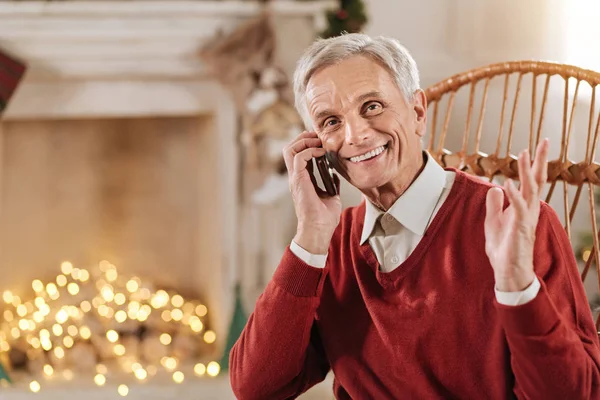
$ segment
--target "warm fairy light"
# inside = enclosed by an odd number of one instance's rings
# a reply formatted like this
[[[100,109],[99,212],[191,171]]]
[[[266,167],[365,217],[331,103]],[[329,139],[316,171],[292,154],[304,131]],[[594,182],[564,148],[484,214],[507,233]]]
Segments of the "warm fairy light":
[[[0,344],[0,351],[2,352],[6,352],[10,351],[10,345],[5,341],[1,341]]]
[[[206,315],[208,311],[207,307],[204,305],[201,304],[196,307],[196,314],[200,317],[206,316]]]
[[[45,339],[43,338],[49,339],[50,337],[50,332],[46,329],[42,329],[41,331],[40,329],[39,335],[40,339]]]
[[[67,329],[67,333],[71,336],[73,337],[77,335],[78,333],[78,328],[74,325],[70,325]]]
[[[68,275],[72,273],[73,269],[73,267],[72,263],[66,261],[61,264],[61,270],[64,275]]]
[[[115,331],[113,330],[109,330],[106,334],[107,339],[112,343],[113,343],[117,342],[119,338],[119,334]]]
[[[40,312],[45,316],[49,315],[51,310],[50,311],[50,307],[46,304],[45,304],[41,307],[40,308]]]
[[[114,296],[114,301],[117,305],[121,305],[125,304],[126,300],[126,296],[122,293],[116,293]]]
[[[168,310],[163,310],[162,314],[161,312],[161,317],[165,322],[169,322],[172,320],[172,316],[170,311]]]
[[[13,327],[11,330],[11,336],[14,338],[12,339],[16,339],[20,338],[21,332],[18,327]]]
[[[68,280],[67,280],[66,276],[61,274],[56,277],[56,282],[59,287],[63,287],[67,285]]]
[[[34,299],[34,303],[37,308],[40,309],[44,306],[45,302],[44,298],[39,296]]]
[[[126,289],[131,293],[133,293],[137,291],[139,287],[139,285],[137,281],[133,279],[130,279],[126,284]]]
[[[37,293],[42,292],[44,288],[44,287],[43,283],[39,280],[34,280],[32,283],[32,289]]]
[[[7,290],[3,292],[3,298],[4,302],[8,304],[13,302],[13,300],[14,296],[13,296],[12,292]]]
[[[139,290],[139,295],[142,300],[147,300],[151,298],[151,293],[149,289],[147,288],[143,288]]]
[[[98,314],[103,317],[108,317],[111,309],[107,306],[103,304],[98,307]]]
[[[58,359],[62,359],[65,355],[64,349],[61,347],[55,347],[54,350],[54,354]]]
[[[54,294],[58,293],[58,291],[57,286],[53,283],[48,283],[46,286],[46,292],[51,296]]]
[[[41,347],[46,351],[50,351],[52,348],[52,344],[51,340],[45,337],[40,339]]]
[[[106,366],[103,364],[97,364],[96,367],[96,372],[99,374],[107,374],[108,371]]]
[[[29,320],[27,321],[28,325],[28,330],[30,331],[34,331],[36,327],[35,323],[33,322],[35,321]]]
[[[112,282],[116,281],[118,277],[118,274],[116,269],[112,268],[106,271],[106,277],[107,281]]]
[[[45,364],[43,368],[44,373],[48,376],[52,376],[54,372],[54,370],[52,366],[48,364]]]
[[[20,329],[23,331],[28,330],[28,325],[27,320],[23,319],[21,319],[18,324]]]
[[[136,369],[134,373],[137,379],[142,380],[146,379],[147,377],[147,372],[143,369]]]
[[[41,345],[40,339],[39,339],[36,337],[32,337],[30,343],[31,344],[33,348],[38,349]]]
[[[178,384],[183,382],[184,380],[184,375],[181,371],[177,371],[173,373],[173,381]]]
[[[162,333],[164,334],[161,334],[159,339],[162,344],[165,345],[165,346],[170,344],[172,340],[171,336],[167,333]]]
[[[52,334],[53,332],[55,336],[59,336],[63,334],[63,330],[61,325],[57,324],[53,324],[55,325],[52,325]]]
[[[94,378],[94,381],[97,386],[102,386],[106,383],[106,379],[104,375],[100,374],[96,374]]]
[[[28,302],[24,304],[26,308],[28,314],[29,313],[33,313],[34,309],[34,307],[32,303],[30,302]]]
[[[171,299],[171,303],[174,307],[179,308],[183,306],[184,302],[182,296],[178,295],[174,295]]]
[[[169,301],[169,296],[167,292],[163,290],[158,290],[152,298],[151,300],[151,304],[153,308],[158,309],[163,307],[167,305]]]
[[[72,337],[70,336],[65,336],[63,339],[63,344],[66,348],[70,348],[73,347],[74,343],[74,341]]]
[[[73,371],[70,369],[65,369],[63,372],[63,377],[67,380],[72,380],[74,376]]]
[[[90,275],[88,271],[84,269],[81,269],[80,272],[79,277],[79,279],[81,282],[85,282],[89,280],[90,279]]]
[[[177,361],[175,358],[171,357],[164,357],[161,359],[161,363],[166,369],[170,370],[174,370],[177,366]]]
[[[94,297],[92,300],[92,307],[97,309],[100,305],[104,304],[105,302],[102,298],[98,297]]]
[[[80,274],[81,270],[78,268],[74,268],[72,272],[71,273],[72,278],[76,280],[79,280],[80,278]]]
[[[121,344],[116,344],[114,347],[113,352],[114,350],[115,355],[119,356],[123,356],[125,353],[125,347]]]
[[[73,296],[78,294],[79,292],[79,286],[77,283],[73,282],[70,282],[67,287],[67,291]]]
[[[32,381],[29,386],[31,391],[35,393],[38,393],[41,389],[41,388],[40,384],[36,381]]]
[[[25,305],[21,304],[17,306],[16,311],[19,316],[24,317],[27,313],[27,308]]]
[[[128,385],[122,384],[118,386],[118,391],[119,395],[123,396],[124,397],[128,395],[129,391]]]
[[[191,316],[189,320],[189,324],[192,330],[197,333],[201,331],[203,328],[203,324],[199,318],[200,317],[195,316]]]
[[[113,300],[115,295],[112,287],[108,285],[105,286],[101,288],[101,295],[104,300],[108,302],[114,301]]]
[[[79,332],[80,336],[84,339],[89,339],[91,336],[91,332],[90,328],[86,326],[82,326],[79,330]]]
[[[12,322],[14,318],[14,317],[13,313],[9,310],[5,310],[3,314],[5,322]]]
[[[209,330],[205,332],[204,337],[204,341],[209,344],[210,344],[214,343],[216,339],[216,335],[213,331]]]
[[[179,309],[174,309],[171,311],[171,315],[174,321],[180,321],[183,317],[183,312]]]
[[[91,306],[90,302],[86,301],[82,301],[84,302],[81,302],[80,307],[82,311],[87,313],[87,312],[91,311],[92,306]]]
[[[57,312],[57,313],[55,317],[56,322],[60,324],[61,324],[65,323],[68,319],[69,317],[69,313],[63,308]]]
[[[220,370],[220,366],[217,362],[211,361],[207,366],[207,371],[208,375],[212,377],[216,377],[219,374]]]
[[[114,317],[117,322],[122,323],[127,319],[127,314],[124,310],[120,310],[116,312]]]
[[[206,368],[204,364],[200,363],[199,363],[194,366],[194,373],[199,376],[203,376],[206,372]]]

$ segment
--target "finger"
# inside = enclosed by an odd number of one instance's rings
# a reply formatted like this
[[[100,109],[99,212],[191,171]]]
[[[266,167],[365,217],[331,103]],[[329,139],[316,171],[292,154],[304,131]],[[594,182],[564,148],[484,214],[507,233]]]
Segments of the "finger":
[[[307,163],[314,158],[319,157],[324,155],[326,151],[320,147],[318,148],[308,148],[298,153],[294,156],[293,163],[293,172],[296,176],[301,172],[307,168]]]
[[[516,188],[511,179],[508,179],[505,183],[505,187],[508,199],[509,199],[510,203],[514,208],[516,217],[520,219],[525,217],[528,211],[527,204],[520,191]]]
[[[305,132],[289,143],[282,151],[287,170],[290,172],[293,165],[293,159],[296,154],[305,149],[311,147],[319,147],[323,145],[321,141],[317,136],[313,137],[310,132]]]
[[[486,232],[486,235],[495,235],[498,230],[501,216],[503,212],[504,194],[502,190],[498,187],[494,187],[489,189],[486,196],[486,212],[484,224]]]
[[[519,156],[518,164],[519,164],[518,172],[521,185],[520,189],[522,196],[529,205],[533,200],[538,201],[539,199],[537,195],[538,193],[537,183],[535,180],[531,167],[531,162],[530,158],[529,151],[525,150]]]
[[[547,179],[547,171],[548,167],[547,164],[549,149],[549,139],[545,138],[537,147],[535,157],[532,169],[533,171],[534,177],[540,189],[546,183]]]

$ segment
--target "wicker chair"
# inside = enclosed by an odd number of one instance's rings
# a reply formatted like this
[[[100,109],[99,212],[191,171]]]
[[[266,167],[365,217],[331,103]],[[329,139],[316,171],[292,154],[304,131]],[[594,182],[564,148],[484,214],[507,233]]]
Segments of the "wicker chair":
[[[585,283],[592,265],[597,273],[600,259],[599,246],[599,233],[596,218],[595,186],[600,186],[600,164],[596,161],[600,116],[596,110],[596,89],[600,81],[600,73],[568,65],[534,61],[520,61],[494,64],[464,72],[442,81],[426,89],[429,108],[428,150],[441,165],[457,168],[485,179],[498,180],[505,178],[518,179],[517,153],[524,148],[534,150],[541,137],[547,136],[547,130],[557,128],[555,138],[551,138],[551,148],[558,153],[556,158],[550,155],[546,201],[550,203],[564,219],[564,226],[572,242],[577,242],[571,232],[572,222],[584,188],[588,194],[588,207],[582,206],[577,212],[586,214],[582,221],[588,231],[593,233],[593,245],[581,261],[581,277]],[[581,128],[573,135],[574,117],[578,101],[588,103],[583,110],[584,122],[580,123]],[[548,101],[557,98],[561,112],[548,111]],[[499,125],[491,125],[488,114],[499,111]],[[562,181],[562,195],[552,197],[559,182]],[[461,109],[455,105],[461,97],[465,99],[467,105]],[[518,103],[524,92],[530,92],[531,101],[523,100]],[[526,120],[518,118],[517,113],[525,108]],[[490,107],[490,98],[495,98],[500,107]],[[596,326],[600,331],[600,315],[596,319]],[[466,118],[456,118],[461,111],[466,114]],[[445,108],[445,114],[441,119],[438,111]],[[558,93],[551,85],[557,82],[559,89]],[[547,121],[555,116],[557,124]],[[479,114],[475,123],[474,115],[478,110]],[[483,152],[485,145],[489,148],[487,153]],[[573,153],[580,153],[573,161]],[[518,116],[523,117],[523,111]]]

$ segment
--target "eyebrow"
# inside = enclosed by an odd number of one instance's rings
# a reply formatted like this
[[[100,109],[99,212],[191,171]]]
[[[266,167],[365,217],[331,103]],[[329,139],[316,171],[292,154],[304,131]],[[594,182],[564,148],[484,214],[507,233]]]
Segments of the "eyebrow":
[[[380,98],[384,97],[382,93],[378,91],[371,91],[361,95],[356,98],[355,103],[361,103],[370,98]],[[336,113],[334,111],[330,109],[326,109],[326,110],[321,111],[316,114],[315,119],[316,121],[320,121],[322,118],[327,117],[331,115],[334,115]]]

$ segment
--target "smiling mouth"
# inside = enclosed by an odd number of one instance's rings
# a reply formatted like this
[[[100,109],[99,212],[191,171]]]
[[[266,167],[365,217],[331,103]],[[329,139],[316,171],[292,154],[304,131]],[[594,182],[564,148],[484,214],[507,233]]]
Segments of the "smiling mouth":
[[[377,156],[387,149],[388,145],[389,144],[385,144],[385,145],[380,146],[362,155],[349,158],[349,160],[353,163],[357,163],[368,160]]]

